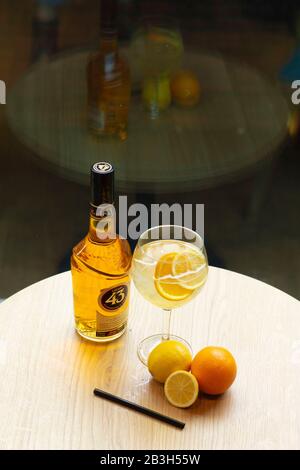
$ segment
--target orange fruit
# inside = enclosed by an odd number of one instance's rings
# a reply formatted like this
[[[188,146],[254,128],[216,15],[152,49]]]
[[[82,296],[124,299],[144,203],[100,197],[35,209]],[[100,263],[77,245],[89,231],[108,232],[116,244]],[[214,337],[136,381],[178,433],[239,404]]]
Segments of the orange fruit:
[[[231,353],[226,349],[221,347],[211,346],[203,349],[197,353],[192,362],[191,369],[192,374],[197,378],[199,386],[199,390],[205,393],[213,395],[218,395],[223,393],[231,386],[235,379],[237,371],[237,368],[235,360]]]
[[[175,102],[183,106],[193,106],[198,103],[200,95],[200,85],[199,81],[197,77],[192,71],[183,70],[176,73],[173,77],[171,81],[171,90],[172,96]]]

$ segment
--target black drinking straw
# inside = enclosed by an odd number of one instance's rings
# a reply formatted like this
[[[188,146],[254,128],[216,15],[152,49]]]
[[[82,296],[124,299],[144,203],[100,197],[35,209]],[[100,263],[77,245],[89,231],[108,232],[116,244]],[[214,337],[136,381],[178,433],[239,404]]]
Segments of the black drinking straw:
[[[180,429],[184,429],[185,423],[161,414],[157,412],[144,407],[135,403],[129,401],[117,396],[111,394],[102,390],[96,388],[94,391],[94,395],[98,396],[118,404],[134,410],[141,413],[171,425]]]

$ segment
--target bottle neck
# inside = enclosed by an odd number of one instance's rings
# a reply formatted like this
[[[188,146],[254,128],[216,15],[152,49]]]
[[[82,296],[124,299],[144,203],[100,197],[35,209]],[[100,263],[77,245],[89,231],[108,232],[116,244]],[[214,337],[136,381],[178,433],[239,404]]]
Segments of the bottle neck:
[[[114,71],[116,64],[117,57],[118,51],[118,44],[117,33],[112,31],[106,32],[104,31],[101,36],[100,45],[100,50],[103,56],[104,73],[109,75]]]
[[[99,213],[96,207],[92,205],[90,206],[89,227],[88,237],[93,243],[102,244],[107,244],[112,242],[116,237],[115,214],[115,210],[113,204],[109,204],[106,209],[102,208]]]
[[[114,206],[114,168],[110,163],[103,161],[94,164],[91,169],[91,186],[90,209],[89,238],[96,243],[111,241],[112,237],[116,237],[116,230],[115,226],[116,222],[116,214]]]
[[[115,31],[104,31],[101,33],[100,40],[100,46],[101,50],[104,54],[107,53],[117,52],[118,46],[118,39],[117,32]]]

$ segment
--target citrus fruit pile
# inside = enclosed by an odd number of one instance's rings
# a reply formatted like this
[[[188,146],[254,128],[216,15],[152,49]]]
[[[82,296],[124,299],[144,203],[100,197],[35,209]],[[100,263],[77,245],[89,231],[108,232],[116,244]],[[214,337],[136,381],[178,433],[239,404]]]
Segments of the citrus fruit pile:
[[[148,360],[148,368],[153,378],[164,385],[165,396],[172,405],[182,408],[186,408],[192,405],[197,399],[200,392],[212,395],[217,395],[222,394],[231,386],[235,379],[237,371],[236,363],[234,358],[228,350],[222,347],[212,346],[207,347],[201,350],[192,358],[191,352],[184,344],[174,340],[168,340],[162,342],[151,351]]]

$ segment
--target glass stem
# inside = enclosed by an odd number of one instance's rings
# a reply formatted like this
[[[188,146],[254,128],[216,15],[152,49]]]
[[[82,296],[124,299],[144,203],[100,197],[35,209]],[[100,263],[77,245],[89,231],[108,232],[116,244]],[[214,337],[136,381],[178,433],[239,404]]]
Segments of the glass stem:
[[[163,340],[169,340],[170,338],[171,322],[171,318],[172,310],[170,309],[164,309],[163,312]]]
[[[154,77],[153,80],[154,90],[154,94],[151,104],[150,113],[150,117],[151,119],[155,119],[158,117],[159,113],[159,106],[158,102],[159,98],[159,79],[158,77]]]

